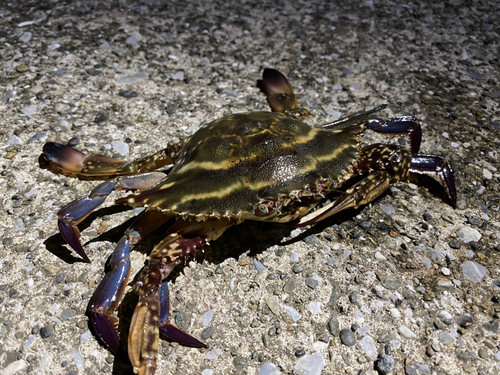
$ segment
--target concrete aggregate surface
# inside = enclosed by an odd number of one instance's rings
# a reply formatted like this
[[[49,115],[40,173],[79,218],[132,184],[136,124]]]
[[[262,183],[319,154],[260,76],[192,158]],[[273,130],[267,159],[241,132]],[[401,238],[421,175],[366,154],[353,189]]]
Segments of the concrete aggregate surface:
[[[81,224],[83,246],[93,264],[83,263],[57,232],[57,211],[68,202],[87,193],[98,183],[68,178],[40,168],[38,158],[46,141],[68,144],[88,154],[97,153],[130,160],[150,154],[194,133],[202,124],[231,113],[269,110],[255,83],[267,66],[287,74],[302,106],[310,110],[309,124],[320,124],[388,102],[380,117],[416,116],[424,127],[421,153],[444,156],[456,172],[458,202],[455,210],[438,182],[429,177],[396,184],[374,202],[355,211],[346,211],[312,227],[246,222],[227,231],[185,266],[178,266],[170,277],[173,322],[210,345],[204,351],[161,341],[157,374],[500,374],[500,170],[500,4],[495,0],[405,1],[189,1],[129,0],[115,1],[13,0],[0,3],[0,374],[132,374],[125,347],[114,357],[89,329],[86,311],[89,299],[105,273],[108,258],[137,211],[112,205],[125,192],[114,192],[104,205]],[[120,331],[125,336],[136,299],[128,289],[118,313]],[[142,242],[131,256],[133,273],[139,271],[158,238]],[[369,133],[368,140],[405,144],[405,138],[389,140]]]

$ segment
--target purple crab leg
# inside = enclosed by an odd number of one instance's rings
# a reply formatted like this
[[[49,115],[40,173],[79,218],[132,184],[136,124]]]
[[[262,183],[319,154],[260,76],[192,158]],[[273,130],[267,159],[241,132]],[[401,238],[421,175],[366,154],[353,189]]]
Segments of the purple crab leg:
[[[371,119],[366,121],[366,126],[373,131],[387,135],[403,134],[408,136],[410,140],[410,146],[412,154],[417,154],[420,148],[422,135],[420,123],[414,118],[409,116],[402,117],[390,119],[385,121],[378,119]]]
[[[118,243],[110,258],[110,270],[105,276],[95,291],[89,303],[88,308],[90,315],[90,320],[95,331],[99,338],[112,352],[116,354],[119,348],[120,341],[116,330],[117,320],[114,315],[114,311],[119,303],[126,287],[130,271],[130,251],[131,247],[139,242],[147,235],[169,220],[170,217],[157,212],[151,212],[147,211],[138,217]]]
[[[87,262],[91,262],[83,249],[79,240],[80,234],[77,225],[105,201],[108,195],[115,189],[126,190],[132,189],[137,190],[144,190],[154,185],[165,176],[162,172],[152,172],[144,174],[130,177],[123,177],[119,178],[115,181],[107,181],[102,183],[96,187],[86,196],[78,198],[65,206],[58,213],[58,226],[63,237],[70,246]]]
[[[445,189],[454,207],[456,207],[457,196],[455,179],[453,170],[452,169],[445,159],[438,156],[428,155],[413,155],[411,159],[410,172],[420,174],[424,174],[432,176],[437,176]]]
[[[164,281],[161,285],[160,294],[160,312],[159,323],[160,337],[167,340],[179,343],[181,345],[199,348],[207,348],[208,346],[194,337],[183,331],[170,323],[170,310],[169,297],[168,282]]]

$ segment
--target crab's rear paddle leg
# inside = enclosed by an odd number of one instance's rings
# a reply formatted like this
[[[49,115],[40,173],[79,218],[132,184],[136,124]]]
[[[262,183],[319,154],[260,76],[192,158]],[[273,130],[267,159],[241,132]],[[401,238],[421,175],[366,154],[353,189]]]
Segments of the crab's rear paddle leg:
[[[113,158],[98,154],[87,155],[69,146],[51,142],[44,144],[42,156],[47,165],[42,166],[55,173],[86,180],[108,180],[113,179],[119,176],[131,176],[151,172],[160,168],[172,166],[175,162],[181,151],[184,143],[174,144],[168,144],[166,148],[152,155],[130,161]]]
[[[144,211],[134,222],[125,233],[118,243],[110,258],[110,270],[105,276],[95,291],[89,303],[88,308],[91,323],[100,340],[115,354],[119,351],[119,337],[116,329],[117,320],[113,314],[120,301],[127,283],[130,271],[130,249],[147,235],[168,221],[170,217],[155,211]]]
[[[131,323],[128,341],[129,358],[134,368],[134,373],[154,375],[157,364],[157,356],[160,334],[162,330],[168,333],[168,337],[182,342],[189,341],[185,336],[180,335],[181,330],[169,328],[169,319],[162,310],[162,305],[166,307],[166,302],[161,303],[161,288],[162,282],[170,273],[177,263],[186,262],[187,258],[195,256],[196,250],[200,250],[208,241],[217,239],[229,227],[238,223],[238,221],[226,219],[208,220],[200,223],[187,221],[180,219],[168,230],[170,234],[157,245],[147,259],[148,263],[141,271],[133,290],[139,295],[139,300],[134,312]],[[194,343],[194,347],[202,347],[200,344]]]
[[[65,206],[58,212],[58,226],[63,237],[70,246],[87,262],[91,262],[83,249],[79,240],[80,234],[77,225],[87,217],[92,212],[103,203],[109,194],[115,189],[126,190],[144,190],[155,185],[159,181],[166,176],[160,172],[152,172],[130,177],[124,177],[118,178],[114,181],[107,181],[102,183],[95,188],[86,196],[78,198]]]

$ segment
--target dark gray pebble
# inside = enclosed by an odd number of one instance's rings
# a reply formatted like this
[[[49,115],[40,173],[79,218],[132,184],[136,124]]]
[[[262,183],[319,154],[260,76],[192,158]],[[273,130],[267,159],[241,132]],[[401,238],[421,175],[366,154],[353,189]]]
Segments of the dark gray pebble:
[[[15,298],[19,297],[20,293],[16,290],[17,289],[11,288],[8,293],[10,298]]]
[[[40,332],[40,335],[43,339],[48,338],[52,336],[54,332],[54,330],[52,326],[51,326],[48,325],[41,328],[39,334]]]
[[[460,249],[461,247],[461,245],[459,241],[455,240],[451,240],[449,243],[449,246],[453,249]]]
[[[202,332],[200,336],[202,341],[209,340],[207,339],[211,338],[214,332],[214,328],[212,326],[208,326],[210,327],[205,328]]]
[[[65,274],[63,273],[61,273],[56,276],[55,281],[56,284],[60,284],[64,279],[65,278]]]
[[[357,303],[357,295],[353,292],[349,294],[349,298],[350,302],[354,304]]]
[[[467,328],[473,325],[473,318],[471,314],[465,314],[461,316],[459,316],[456,320],[457,324],[458,324],[463,328]]]
[[[91,76],[97,76],[101,74],[101,71],[97,69],[93,68],[89,68],[91,69],[86,69],[86,73],[90,75]]]
[[[354,232],[351,234],[351,238],[354,239],[359,239],[361,236],[360,232]]]
[[[129,98],[137,97],[139,94],[137,92],[128,90],[120,90],[118,94],[118,95],[128,99]]]
[[[490,321],[488,322],[483,324],[483,328],[494,333],[496,333],[498,332],[499,324],[497,321]]]
[[[34,336],[35,335],[39,334],[40,330],[40,329],[39,325],[36,325],[32,328],[31,332]]]
[[[380,357],[380,358],[376,363],[375,367],[378,372],[382,374],[387,374],[391,373],[394,367],[395,362],[393,358],[389,355],[385,354]]]
[[[175,320],[176,325],[184,329],[186,329],[187,323],[187,318],[186,314],[182,311],[176,315]]]
[[[418,375],[417,370],[413,367],[409,366],[411,365],[406,365],[405,368],[405,374],[408,375]]]
[[[223,272],[224,272],[222,267],[220,266],[219,266],[215,269],[215,273],[218,274],[223,274]]]
[[[429,221],[432,220],[433,217],[432,216],[430,213],[425,213],[423,214],[423,218],[425,221]]]
[[[295,352],[295,356],[299,358],[305,355],[306,353],[304,349],[299,349]]]
[[[309,244],[313,244],[315,242],[316,238],[316,236],[314,235],[310,235],[306,237],[302,240],[306,243]]]
[[[476,226],[480,226],[481,224],[481,220],[474,217],[468,217],[468,219],[467,219],[470,224]]]
[[[95,123],[102,126],[106,125],[106,124],[109,119],[109,113],[104,111],[102,111],[98,113],[94,120]]]
[[[299,273],[303,272],[303,267],[297,264],[295,264],[292,269],[294,273],[298,274]]]
[[[237,369],[239,373],[247,364],[247,359],[244,357],[240,356],[236,356],[233,360],[233,366],[234,364],[236,371]]]
[[[332,317],[329,321],[327,327],[329,332],[335,337],[336,337],[339,335],[340,325],[338,320],[336,316],[332,316]]]
[[[371,228],[373,224],[372,223],[371,221],[360,221],[358,224],[358,226],[365,230],[367,230]]]
[[[353,332],[352,331],[347,329],[344,329],[340,331],[340,339],[343,344],[347,346],[353,346],[356,342],[355,336]]]
[[[79,142],[79,138],[77,137],[73,137],[69,139],[67,143],[68,146],[76,146]]]
[[[314,289],[317,287],[318,283],[318,281],[311,278],[307,278],[306,281],[306,285],[311,288]]]

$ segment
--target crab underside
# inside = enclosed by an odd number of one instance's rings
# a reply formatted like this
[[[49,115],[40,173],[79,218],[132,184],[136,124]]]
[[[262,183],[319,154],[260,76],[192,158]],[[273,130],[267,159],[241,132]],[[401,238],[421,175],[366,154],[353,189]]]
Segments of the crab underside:
[[[128,338],[128,354],[135,372],[141,374],[155,374],[160,337],[189,346],[201,348],[208,346],[171,324],[168,290],[166,279],[176,265],[194,256],[207,242],[217,239],[228,228],[245,220],[288,222],[296,220],[299,226],[310,225],[348,208],[355,208],[373,201],[397,180],[408,181],[410,173],[427,174],[436,177],[444,187],[453,205],[457,202],[454,175],[447,162],[439,156],[418,154],[421,140],[421,127],[413,117],[402,117],[385,121],[372,117],[374,112],[383,109],[385,105],[313,128],[302,121],[308,113],[297,106],[297,100],[287,79],[276,70],[266,69],[257,85],[266,96],[272,112],[234,114],[214,121],[199,129],[192,137],[178,144],[171,144],[153,155],[129,162],[96,154],[88,156],[68,146],[47,142],[41,156],[41,164],[53,172],[82,179],[105,180],[88,194],[66,205],[58,212],[58,225],[63,238],[85,261],[90,262],[79,240],[78,224],[103,203],[114,189],[137,191],[114,203],[145,208],[121,238],[110,258],[110,268],[93,295],[88,306],[90,320],[100,340],[116,355],[120,347],[115,311],[120,302],[129,278],[131,248],[149,234],[171,220],[175,221],[147,258],[146,264],[135,279],[133,287],[139,298],[133,315]],[[359,140],[366,128],[387,135],[401,134],[409,137],[410,149],[396,145],[379,143],[363,146]],[[346,180],[359,175],[365,176],[332,202],[313,210],[329,192],[339,189]]]

